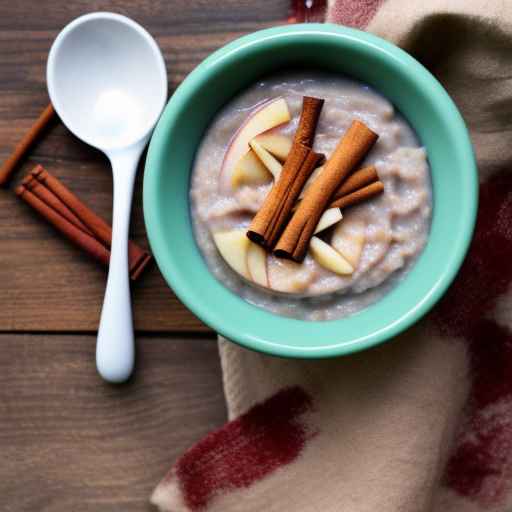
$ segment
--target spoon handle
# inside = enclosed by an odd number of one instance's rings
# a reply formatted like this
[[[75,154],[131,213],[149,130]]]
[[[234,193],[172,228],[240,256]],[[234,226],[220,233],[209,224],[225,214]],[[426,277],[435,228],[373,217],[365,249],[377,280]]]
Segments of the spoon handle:
[[[114,187],[112,235],[111,252],[107,285],[101,315],[98,333],[96,351],[96,363],[99,374],[107,381],[117,383],[127,380],[131,375],[134,365],[134,338],[129,279],[128,252],[128,240],[131,204],[137,165],[140,154],[140,150],[138,154],[132,152],[114,153],[109,155],[112,164]]]

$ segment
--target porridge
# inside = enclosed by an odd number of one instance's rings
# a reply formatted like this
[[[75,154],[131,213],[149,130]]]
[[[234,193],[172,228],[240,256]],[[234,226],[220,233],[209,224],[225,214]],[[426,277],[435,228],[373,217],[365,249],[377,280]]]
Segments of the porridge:
[[[258,82],[226,105],[211,123],[197,152],[191,179],[191,209],[197,243],[212,273],[239,296],[253,304],[279,314],[307,320],[329,320],[355,313],[382,297],[410,270],[426,243],[431,222],[432,196],[427,156],[409,125],[388,100],[364,84],[333,75],[301,73],[276,76]]]

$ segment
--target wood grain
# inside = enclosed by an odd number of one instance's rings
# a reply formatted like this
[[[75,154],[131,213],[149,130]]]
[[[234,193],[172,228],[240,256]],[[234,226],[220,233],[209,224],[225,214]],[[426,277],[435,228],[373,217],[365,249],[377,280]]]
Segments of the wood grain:
[[[103,512],[149,511],[148,499],[152,490],[170,467],[174,459],[193,443],[225,421],[219,362],[215,339],[189,337],[180,339],[156,338],[139,339],[137,371],[132,381],[122,386],[111,386],[99,381],[94,368],[94,336],[9,335],[0,337],[0,450],[2,461],[0,465],[0,482],[1,510],[6,512],[87,511]]]
[[[101,10],[115,11],[132,17],[141,23],[154,35],[161,47],[167,63],[171,92],[201,60],[218,47],[247,32],[284,22],[288,14],[289,0],[223,0],[221,9],[216,1],[202,0],[78,1],[46,0],[42,16],[40,3],[30,0],[15,2],[0,0],[0,148],[0,160],[4,158],[48,102],[45,84],[46,57],[52,41],[60,29],[73,18],[88,11]],[[58,332],[63,331],[94,331],[97,327],[105,282],[105,271],[65,241],[14,196],[12,189],[0,192],[0,331]],[[18,174],[18,180],[36,163],[42,163],[97,212],[110,219],[112,189],[110,171],[106,159],[98,152],[76,140],[62,125],[58,125],[34,148]],[[135,327],[145,331],[203,331],[207,328],[180,304],[164,282],[157,269],[153,268],[133,288]],[[134,204],[132,232],[138,242],[146,243],[141,208],[141,171],[139,173]]]

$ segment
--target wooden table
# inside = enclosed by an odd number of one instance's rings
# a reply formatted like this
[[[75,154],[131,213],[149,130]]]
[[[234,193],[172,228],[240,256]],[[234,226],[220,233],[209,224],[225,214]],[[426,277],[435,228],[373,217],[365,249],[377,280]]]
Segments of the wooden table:
[[[154,266],[133,287],[134,314],[138,345],[137,368],[134,378],[124,386],[109,386],[100,380],[94,369],[94,344],[106,276],[105,270],[67,242],[14,195],[13,188],[37,162],[44,165],[105,218],[111,219],[112,182],[108,164],[103,155],[79,142],[60,123],[33,149],[8,190],[0,190],[0,488],[1,510],[10,512],[39,511],[149,511],[148,496],[176,457],[196,440],[226,420],[215,336],[175,298]],[[200,61],[218,47],[247,32],[285,22],[288,12],[289,0],[144,0],[132,1],[26,0],[20,1],[0,0],[0,159],[3,160],[48,102],[45,81],[46,57],[52,41],[63,26],[77,16],[91,10],[108,10],[128,15],[144,25],[158,41],[166,59],[171,92]],[[132,220],[132,236],[142,244],[146,244],[141,205],[141,172],[138,176]]]

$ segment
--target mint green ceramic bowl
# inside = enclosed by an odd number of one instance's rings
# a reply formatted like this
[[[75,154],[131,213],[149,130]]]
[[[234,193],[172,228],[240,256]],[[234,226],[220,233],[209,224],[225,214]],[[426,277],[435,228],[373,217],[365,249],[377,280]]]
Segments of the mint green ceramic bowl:
[[[444,89],[428,71],[408,54],[388,42],[363,32],[327,24],[288,25],[260,31],[238,39],[212,54],[187,77],[171,98],[152,137],[145,168],[143,200],[145,221],[152,250],[162,274],[181,301],[205,323],[227,338],[247,348],[279,356],[313,358],[339,356],[368,348],[391,338],[413,324],[436,303],[451,283],[463,260],[472,236],[477,208],[477,173],[472,147],[465,125],[457,109]],[[409,121],[427,150],[432,172],[434,206],[431,231],[427,245],[415,265],[402,282],[381,300],[353,316],[334,321],[308,322],[279,316],[249,304],[235,295],[210,273],[194,240],[189,209],[189,180],[196,149],[214,114],[237,93],[261,77],[285,67],[313,67],[354,77],[369,84],[393,102]]]

